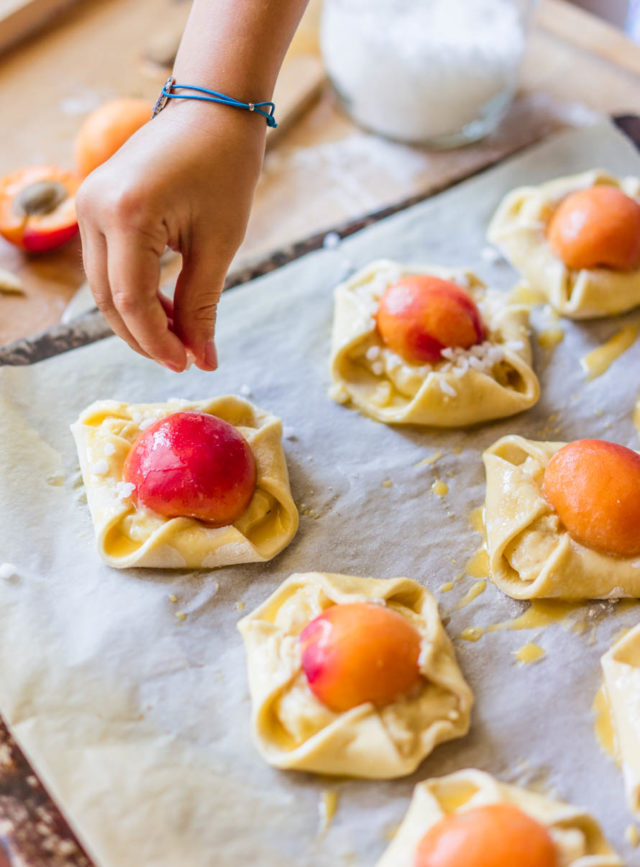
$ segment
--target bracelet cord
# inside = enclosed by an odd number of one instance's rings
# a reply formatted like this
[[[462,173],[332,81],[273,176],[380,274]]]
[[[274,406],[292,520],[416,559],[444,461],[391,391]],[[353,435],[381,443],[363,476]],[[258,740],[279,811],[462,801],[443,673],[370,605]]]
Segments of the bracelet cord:
[[[169,78],[163,86],[153,111],[152,117],[156,116],[165,106],[169,99],[187,99],[212,102],[256,113],[264,117],[268,126],[275,129],[278,125],[274,116],[275,104],[270,101],[264,101],[253,103],[246,103],[216,91],[197,86],[176,84],[174,78]],[[179,89],[188,93],[175,93]]]

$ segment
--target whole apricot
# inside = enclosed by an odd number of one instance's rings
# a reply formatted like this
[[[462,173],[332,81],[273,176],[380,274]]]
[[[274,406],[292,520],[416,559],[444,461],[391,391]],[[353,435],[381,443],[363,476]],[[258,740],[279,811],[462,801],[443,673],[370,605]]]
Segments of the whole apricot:
[[[144,99],[130,98],[121,98],[104,103],[88,115],[78,133],[75,143],[75,161],[79,173],[84,177],[107,160],[142,126],[151,118],[152,105]]]
[[[123,479],[135,486],[133,496],[136,502],[166,517],[191,517],[215,526],[231,524],[240,517],[249,505],[256,486],[256,469],[254,457],[248,442],[236,428],[221,419],[205,413],[188,411],[175,413],[155,422],[143,431],[134,442],[124,464]]]
[[[378,331],[384,343],[406,361],[413,364],[436,363],[441,359],[443,349],[447,347],[458,347],[467,348],[484,340],[486,336],[486,329],[476,305],[468,293],[455,283],[427,275],[413,275],[404,278],[386,289],[380,301],[376,317]]]
[[[429,829],[418,845],[413,867],[558,867],[558,855],[550,834],[542,824],[514,805],[505,803],[496,803],[457,812],[447,815]]]
[[[596,439],[585,439],[569,443],[553,455],[544,470],[543,493],[571,537],[585,546],[619,557],[632,557],[640,554],[640,455],[621,445]]]
[[[568,195],[561,201],[549,223],[547,236],[552,249],[568,268],[580,270],[601,267],[622,271],[630,271],[640,267],[640,204],[616,187],[598,185]]]
[[[311,690],[318,699],[335,712],[343,712],[367,702],[380,706],[387,705],[410,691],[420,680],[418,660],[420,652],[420,636],[417,630],[400,614],[382,605],[371,603],[347,603],[333,606],[311,621],[303,631],[299,639],[302,652],[302,667]]]

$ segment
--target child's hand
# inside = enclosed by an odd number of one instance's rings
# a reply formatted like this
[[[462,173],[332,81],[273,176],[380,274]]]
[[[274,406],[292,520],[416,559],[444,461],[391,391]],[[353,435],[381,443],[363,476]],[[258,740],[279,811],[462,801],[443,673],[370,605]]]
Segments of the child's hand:
[[[115,332],[137,351],[175,370],[185,369],[188,348],[193,354],[197,365],[204,370],[214,370],[218,364],[213,340],[217,304],[229,265],[244,235],[262,160],[266,125],[259,115],[209,103],[173,100],[155,119],[141,128],[116,155],[90,175],[81,186],[77,202],[85,268],[96,302]],[[167,245],[184,256],[173,303],[159,295],[160,257]]]

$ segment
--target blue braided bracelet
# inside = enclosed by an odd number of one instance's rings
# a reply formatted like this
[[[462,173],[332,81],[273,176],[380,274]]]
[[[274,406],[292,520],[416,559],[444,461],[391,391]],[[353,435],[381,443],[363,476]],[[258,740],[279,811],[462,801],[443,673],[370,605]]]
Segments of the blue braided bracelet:
[[[260,114],[264,117],[268,126],[274,128],[278,126],[274,116],[275,104],[269,101],[265,101],[254,103],[245,103],[216,91],[195,86],[175,84],[175,78],[171,77],[166,81],[152,111],[152,119],[165,107],[169,99],[188,99],[212,102]],[[175,93],[177,89],[191,92],[188,93]]]

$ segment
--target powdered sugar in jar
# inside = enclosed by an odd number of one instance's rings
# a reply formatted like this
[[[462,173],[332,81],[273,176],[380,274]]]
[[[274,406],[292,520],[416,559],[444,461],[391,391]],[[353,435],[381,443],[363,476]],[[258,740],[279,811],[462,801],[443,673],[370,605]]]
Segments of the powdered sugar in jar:
[[[360,125],[394,139],[440,147],[454,147],[480,138],[494,129],[508,108],[518,85],[519,70],[526,43],[527,18],[531,0],[325,0],[321,28],[322,51],[329,75],[346,109]]]

